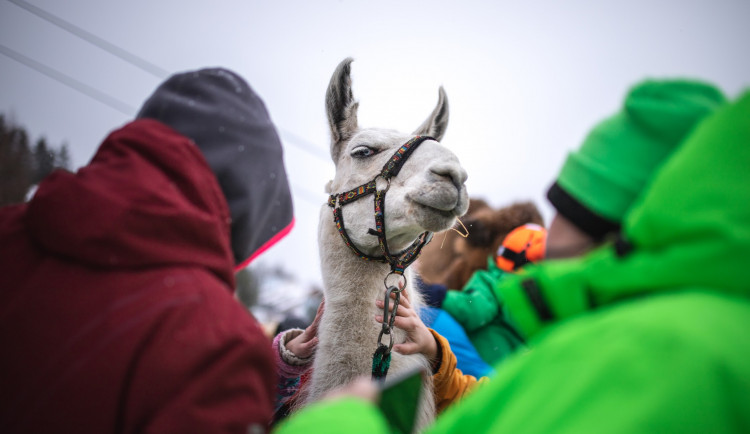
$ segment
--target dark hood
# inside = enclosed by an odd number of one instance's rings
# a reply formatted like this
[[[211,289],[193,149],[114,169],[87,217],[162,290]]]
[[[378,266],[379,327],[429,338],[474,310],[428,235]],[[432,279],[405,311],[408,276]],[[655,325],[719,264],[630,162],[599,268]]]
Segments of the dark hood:
[[[172,76],[161,85],[144,104],[137,117],[155,119],[173,128],[195,142],[217,178],[231,213],[231,244],[235,265],[243,266],[291,230],[293,223],[293,210],[286,172],[283,163],[281,142],[263,102],[240,76],[226,69],[204,69]]]

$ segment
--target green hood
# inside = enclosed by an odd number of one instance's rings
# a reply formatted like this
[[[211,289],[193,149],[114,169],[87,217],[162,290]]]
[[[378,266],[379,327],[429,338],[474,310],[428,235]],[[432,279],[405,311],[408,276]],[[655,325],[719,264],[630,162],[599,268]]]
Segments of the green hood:
[[[700,124],[656,175],[625,217],[621,240],[602,247],[582,258],[547,262],[528,268],[526,274],[502,280],[495,289],[506,304],[515,321],[527,336],[533,335],[549,323],[578,315],[588,310],[627,298],[650,293],[699,288],[750,298],[750,148],[750,92],[746,92],[736,103],[725,107]]]

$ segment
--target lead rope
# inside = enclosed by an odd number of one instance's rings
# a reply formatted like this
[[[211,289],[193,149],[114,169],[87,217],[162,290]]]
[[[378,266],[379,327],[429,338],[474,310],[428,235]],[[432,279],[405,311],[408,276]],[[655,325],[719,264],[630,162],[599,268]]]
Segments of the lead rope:
[[[386,288],[384,298],[383,320],[381,330],[377,339],[377,348],[373,354],[372,367],[372,380],[382,382],[384,381],[390,366],[391,355],[394,339],[392,331],[400,301],[401,292],[406,288],[406,279],[404,279],[404,285],[399,287],[395,286],[388,286],[387,281],[388,277],[394,274],[401,275],[400,273],[390,272],[383,281]],[[393,311],[389,313],[389,304],[391,293],[395,294],[394,301]],[[387,346],[381,342],[384,334],[389,336],[389,343]]]

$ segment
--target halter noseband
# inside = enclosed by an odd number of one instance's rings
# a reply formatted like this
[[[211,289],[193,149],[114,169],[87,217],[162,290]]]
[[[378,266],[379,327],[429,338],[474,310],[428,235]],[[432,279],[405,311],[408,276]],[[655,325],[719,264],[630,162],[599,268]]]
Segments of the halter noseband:
[[[392,255],[388,248],[385,227],[385,196],[390,186],[390,179],[398,174],[406,160],[423,141],[435,139],[428,136],[416,136],[408,141],[398,149],[383,167],[380,173],[372,180],[351,190],[342,193],[329,195],[328,205],[333,208],[334,221],[338,231],[347,246],[359,257],[365,260],[387,263],[391,266],[391,273],[402,275],[407,267],[416,260],[422,249],[432,238],[432,233],[428,231],[422,233],[407,249]],[[350,239],[345,229],[342,206],[374,193],[375,194],[374,205],[375,229],[370,228],[368,233],[377,237],[383,256],[379,257],[367,255],[359,250]],[[385,180],[388,184],[384,190],[377,190],[377,178]]]

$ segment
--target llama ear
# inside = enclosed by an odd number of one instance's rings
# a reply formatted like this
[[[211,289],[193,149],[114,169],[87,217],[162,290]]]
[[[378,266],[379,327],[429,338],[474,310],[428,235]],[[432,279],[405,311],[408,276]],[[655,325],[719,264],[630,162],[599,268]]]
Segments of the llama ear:
[[[353,59],[350,57],[345,59],[338,65],[331,78],[326,94],[326,108],[329,125],[331,132],[331,155],[334,161],[337,161],[343,142],[351,138],[358,127],[357,122],[357,115],[358,103],[354,101],[351,87],[350,66]]]
[[[439,97],[437,105],[429,117],[424,122],[414,133],[416,135],[425,135],[433,137],[438,141],[442,140],[446,130],[449,118],[449,108],[446,94],[442,86],[439,89]]]

